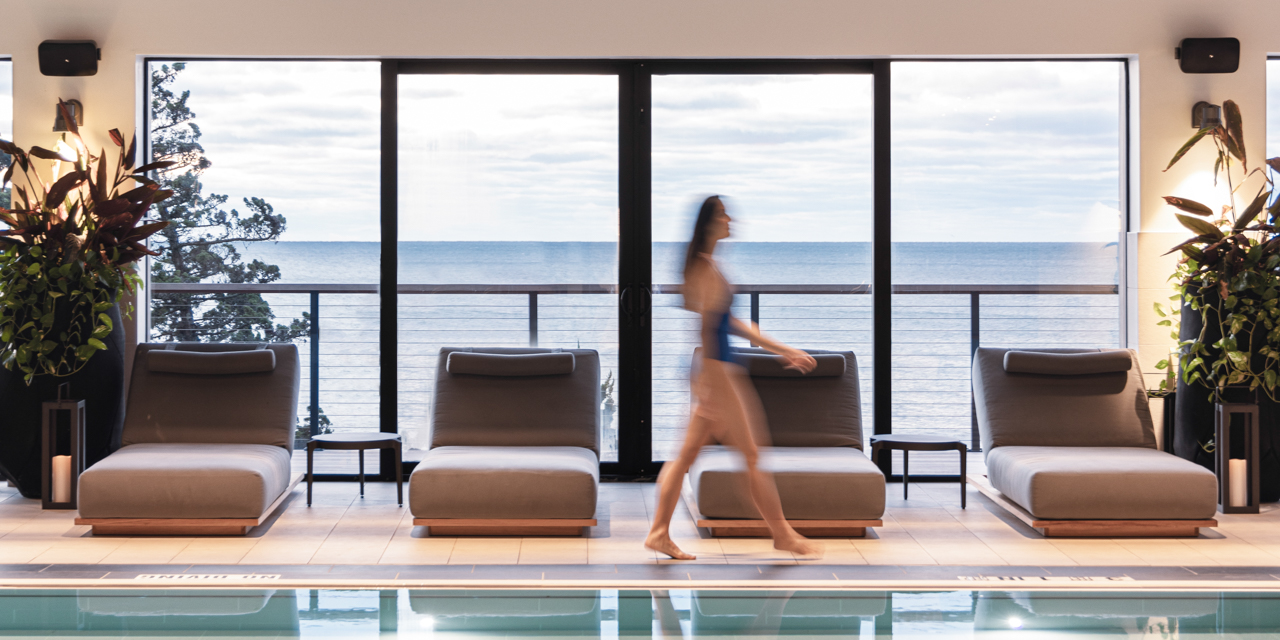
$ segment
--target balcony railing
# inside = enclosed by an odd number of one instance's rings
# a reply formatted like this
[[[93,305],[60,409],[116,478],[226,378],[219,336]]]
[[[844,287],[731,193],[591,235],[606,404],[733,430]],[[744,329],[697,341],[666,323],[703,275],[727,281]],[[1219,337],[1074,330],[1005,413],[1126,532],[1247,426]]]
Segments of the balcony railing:
[[[1118,343],[1118,303],[1098,296],[1117,296],[1116,285],[1004,285],[906,284],[894,285],[894,422],[896,431],[943,433],[978,444],[969,388],[969,357],[981,342],[1006,346],[1113,346]],[[432,355],[439,346],[472,344],[586,347],[601,350],[604,369],[617,371],[617,304],[602,296],[619,292],[612,284],[571,284],[541,285],[401,284],[396,291],[402,296],[423,297],[423,304],[401,305],[400,414],[402,429],[423,435],[435,369]],[[308,312],[311,322],[304,371],[308,388],[298,407],[314,435],[320,427],[321,410],[343,430],[377,430],[378,400],[377,284],[153,284],[154,304],[165,304],[165,294],[255,293],[264,295],[282,322]],[[764,330],[796,346],[848,350],[858,353],[866,425],[871,420],[871,288],[864,284],[831,285],[751,284],[736,286],[735,312],[760,324]],[[660,459],[676,446],[687,408],[687,365],[698,339],[692,314],[678,310],[680,285],[654,284],[654,455]],[[605,461],[616,454],[616,432],[606,425]],[[411,436],[409,444],[425,444]]]

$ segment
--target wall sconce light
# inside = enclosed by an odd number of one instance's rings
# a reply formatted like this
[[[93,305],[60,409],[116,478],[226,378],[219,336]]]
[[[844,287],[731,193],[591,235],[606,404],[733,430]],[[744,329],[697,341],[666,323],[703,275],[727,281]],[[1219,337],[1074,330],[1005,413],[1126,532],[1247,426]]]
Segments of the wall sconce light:
[[[77,126],[84,125],[83,105],[77,100],[73,99],[62,102],[66,105],[67,110]],[[70,130],[64,118],[62,109],[58,106],[55,106],[56,114],[55,122],[53,126],[53,132],[68,132]]]
[[[1222,125],[1221,112],[1221,106],[1208,103],[1204,101],[1200,101],[1193,106],[1192,113],[1192,126],[1197,129],[1214,128]]]

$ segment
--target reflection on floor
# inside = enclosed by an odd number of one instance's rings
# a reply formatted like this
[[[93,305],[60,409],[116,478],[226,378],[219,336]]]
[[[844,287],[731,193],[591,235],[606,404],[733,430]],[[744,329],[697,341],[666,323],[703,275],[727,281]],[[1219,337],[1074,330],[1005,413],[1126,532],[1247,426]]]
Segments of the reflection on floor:
[[[1026,592],[950,590],[930,592],[874,591],[729,591],[677,589],[525,590],[418,590],[242,589],[217,591],[107,590],[0,592],[0,634],[48,637],[225,637],[248,638],[308,637],[593,638],[656,638],[660,639],[818,637],[862,638],[983,637],[990,633],[1053,634],[1081,638],[1273,637],[1280,620],[1280,597],[1270,594],[1207,592],[1152,593]]]
[[[317,483],[314,507],[305,505],[305,485],[299,486],[282,515],[243,538],[145,538],[89,536],[87,527],[73,525],[74,512],[41,510],[39,501],[23,499],[12,488],[0,487],[0,564],[175,564],[460,565],[649,564],[663,562],[641,546],[653,509],[654,484],[602,483],[597,526],[587,538],[433,538],[413,526],[408,508],[395,505],[395,484],[369,483],[366,498],[358,498],[355,483]],[[1221,526],[1195,539],[1044,539],[999,511],[977,492],[969,490],[967,510],[959,509],[959,489],[956,483],[911,483],[909,500],[902,500],[902,485],[890,483],[884,526],[865,539],[826,539],[824,565],[1099,566],[1280,566],[1280,507],[1266,504],[1260,515],[1218,515]],[[795,564],[795,557],[773,550],[767,540],[706,538],[699,534],[682,505],[677,511],[672,533],[680,545],[698,556],[697,564]]]

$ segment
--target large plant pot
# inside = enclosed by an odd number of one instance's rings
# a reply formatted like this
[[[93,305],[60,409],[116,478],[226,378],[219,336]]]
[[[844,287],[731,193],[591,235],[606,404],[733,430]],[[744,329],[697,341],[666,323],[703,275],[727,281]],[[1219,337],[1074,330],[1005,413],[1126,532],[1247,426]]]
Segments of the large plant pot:
[[[1180,371],[1176,399],[1174,453],[1183,458],[1198,463],[1210,470],[1215,470],[1214,454],[1206,451],[1202,445],[1213,438],[1215,409],[1211,389],[1199,384],[1188,385],[1182,382]],[[1280,499],[1280,403],[1273,402],[1264,394],[1251,392],[1246,389],[1227,389],[1222,400],[1227,402],[1250,403],[1257,402],[1259,409],[1259,436],[1261,489],[1260,498],[1262,502],[1274,502]],[[1181,314],[1180,340],[1196,339],[1204,326],[1204,317],[1184,304]],[[1204,339],[1210,345],[1222,338],[1216,322],[1211,322]],[[1242,350],[1248,350],[1248,345],[1241,344]]]
[[[86,413],[85,436],[86,468],[119,448],[124,414],[124,331],[118,307],[114,305],[108,312],[115,330],[103,340],[108,349],[96,353],[79,372],[68,377],[36,376],[30,386],[24,383],[22,373],[0,367],[0,474],[17,488],[25,498],[39,498],[41,491],[41,403],[56,399],[58,385],[69,382],[70,398],[84,400]]]

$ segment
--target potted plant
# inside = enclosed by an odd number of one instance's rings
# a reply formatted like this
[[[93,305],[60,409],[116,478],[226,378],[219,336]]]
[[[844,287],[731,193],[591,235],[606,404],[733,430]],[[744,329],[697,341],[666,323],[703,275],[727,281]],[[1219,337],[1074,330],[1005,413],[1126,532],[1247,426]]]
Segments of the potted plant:
[[[11,185],[10,208],[0,208],[0,268],[0,439],[0,472],[27,497],[39,497],[40,403],[52,398],[55,386],[69,381],[73,396],[86,399],[86,464],[93,464],[118,446],[123,406],[123,326],[116,300],[121,291],[135,292],[140,280],[130,264],[150,253],[143,241],[168,223],[143,221],[151,205],[170,196],[143,174],[172,163],[155,163],[135,168],[135,140],[127,144],[117,129],[109,133],[119,152],[114,162],[90,153],[64,103],[58,103],[70,131],[61,138],[56,151],[37,146],[25,151],[8,141],[0,141],[0,149],[13,157],[0,185]]]
[[[1223,102],[1223,124],[1201,128],[1173,155],[1166,172],[1202,140],[1212,141],[1216,150],[1213,172],[1215,186],[1221,185],[1227,202],[1219,209],[1182,197],[1166,196],[1166,202],[1177,209],[1177,220],[1195,235],[1170,250],[1182,254],[1173,277],[1181,309],[1166,309],[1156,304],[1156,313],[1167,317],[1158,324],[1172,327],[1174,315],[1181,321],[1173,336],[1179,340],[1179,362],[1160,361],[1159,369],[1177,365],[1181,371],[1180,381],[1187,393],[1179,393],[1177,438],[1183,445],[1179,455],[1206,462],[1212,449],[1212,401],[1221,399],[1229,390],[1262,395],[1275,403],[1280,382],[1280,235],[1280,202],[1273,199],[1274,183],[1268,169],[1280,172],[1280,158],[1268,159],[1264,166],[1249,167],[1244,143],[1242,117],[1238,106],[1230,100]],[[1206,390],[1202,397],[1190,391],[1191,384]]]

